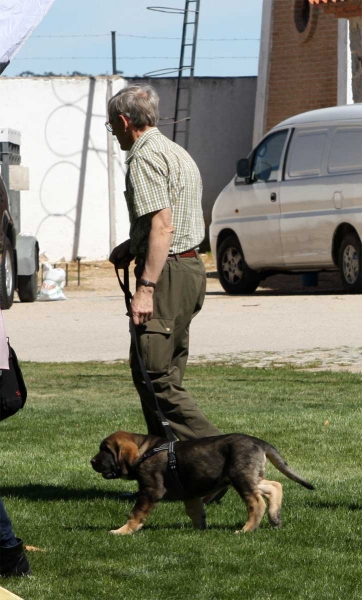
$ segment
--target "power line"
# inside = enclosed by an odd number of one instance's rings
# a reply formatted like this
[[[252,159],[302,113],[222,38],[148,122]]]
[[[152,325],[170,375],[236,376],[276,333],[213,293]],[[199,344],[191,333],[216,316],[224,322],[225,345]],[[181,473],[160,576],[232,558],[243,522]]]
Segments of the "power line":
[[[84,60],[111,60],[113,57],[87,57],[79,56],[71,57],[67,56],[65,57],[37,57],[15,58],[12,60],[20,60],[18,61],[27,60]],[[117,60],[145,60],[149,59],[176,60],[180,57],[145,56],[124,56],[120,57],[117,57]],[[258,59],[258,56],[215,56],[213,57],[197,57],[197,60],[203,60],[226,59]]]
[[[100,37],[109,37],[109,34],[77,34],[73,35],[33,35],[28,39],[41,38],[77,38]],[[116,33],[117,37],[124,37],[144,39],[149,39],[156,40],[154,39],[167,40],[180,40],[180,37],[172,37],[152,36],[129,34],[124,34]],[[214,42],[219,41],[260,41],[260,38],[201,38],[197,41],[210,41]]]
[[[33,35],[28,39],[41,38],[75,38],[96,37],[109,37],[109,33],[105,34],[79,34],[69,35],[71,34],[63,35]]]

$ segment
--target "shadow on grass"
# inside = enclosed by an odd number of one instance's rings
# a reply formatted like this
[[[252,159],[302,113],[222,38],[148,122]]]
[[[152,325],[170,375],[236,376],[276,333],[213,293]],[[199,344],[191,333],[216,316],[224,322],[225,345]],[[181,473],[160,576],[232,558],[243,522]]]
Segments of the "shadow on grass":
[[[77,489],[60,486],[35,484],[30,484],[23,486],[1,486],[1,496],[5,498],[8,497],[13,497],[21,499],[25,498],[31,501],[47,500],[72,501],[76,500],[85,501],[101,499],[112,499],[121,502],[135,503],[129,490],[109,491],[94,488],[86,489]],[[358,502],[337,501],[306,498],[305,501],[306,506],[317,509],[327,510],[336,510],[342,508],[352,511],[362,511],[362,503]],[[175,502],[166,497],[161,502]],[[228,527],[220,527],[220,529],[228,529]],[[217,525],[212,528],[219,528]],[[158,526],[149,526],[153,528]]]
[[[342,508],[346,509],[350,511],[358,511],[362,510],[362,504],[357,502],[347,503],[349,502],[326,501],[320,500],[306,499],[305,504],[309,507],[313,508],[320,509],[336,510]]]
[[[1,497],[15,497],[20,499],[25,498],[32,501],[47,500],[82,500],[86,501],[106,498],[115,500],[129,502],[133,500],[128,497],[122,497],[122,494],[129,495],[129,490],[110,491],[106,491],[102,489],[90,488],[92,489],[77,489],[60,486],[35,484],[30,484],[23,486],[1,486]]]
[[[29,484],[22,486],[1,486],[1,497],[12,497],[34,501],[45,501],[49,500],[56,501],[72,501],[76,500],[83,501],[87,501],[101,499],[110,499],[122,502],[127,502],[134,505],[135,500],[134,493],[127,490],[121,490],[117,491],[113,490],[109,491],[94,488],[86,489],[81,488],[77,489],[60,486],[36,484]],[[171,498],[165,496],[160,502],[176,502]]]
[[[191,523],[182,523],[168,524],[166,523],[161,525],[153,524],[147,524],[142,528],[142,532],[151,531],[155,532],[158,531],[172,531],[193,530],[192,524]],[[215,530],[231,532],[242,529],[244,523],[240,524],[236,523],[235,525],[218,525],[220,524],[207,525],[207,531]],[[104,531],[104,526],[82,525],[83,526],[62,527],[62,529],[69,531]],[[261,525],[259,529],[268,528],[268,526]],[[206,530],[198,530],[202,533]],[[115,528],[120,527],[119,523]],[[136,534],[139,535],[140,532]]]

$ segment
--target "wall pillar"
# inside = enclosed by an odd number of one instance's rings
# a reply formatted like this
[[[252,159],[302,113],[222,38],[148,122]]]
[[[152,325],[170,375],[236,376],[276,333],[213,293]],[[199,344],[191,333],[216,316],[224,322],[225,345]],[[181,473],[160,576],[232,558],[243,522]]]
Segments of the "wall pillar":
[[[261,33],[260,51],[259,58],[257,88],[254,123],[253,146],[257,144],[263,136],[265,132],[266,124],[267,104],[269,79],[270,56],[272,41],[273,13],[274,7],[274,0],[263,0],[263,7]]]
[[[358,16],[350,18],[350,45],[352,65],[352,83],[353,101],[356,103],[362,103],[362,16]]]

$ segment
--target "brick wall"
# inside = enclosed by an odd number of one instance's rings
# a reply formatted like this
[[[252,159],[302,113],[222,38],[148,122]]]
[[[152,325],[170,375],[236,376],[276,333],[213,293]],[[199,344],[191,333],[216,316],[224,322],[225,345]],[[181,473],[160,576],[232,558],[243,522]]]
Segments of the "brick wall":
[[[305,10],[304,0],[274,0],[274,9],[272,31],[272,37],[266,119],[266,125],[267,131],[279,122],[295,114],[309,110],[337,105],[338,75],[338,20],[332,15],[325,13],[317,7],[310,7],[308,26],[303,30],[306,21],[299,21],[300,10]],[[302,32],[298,31],[295,18],[297,18],[298,27]]]

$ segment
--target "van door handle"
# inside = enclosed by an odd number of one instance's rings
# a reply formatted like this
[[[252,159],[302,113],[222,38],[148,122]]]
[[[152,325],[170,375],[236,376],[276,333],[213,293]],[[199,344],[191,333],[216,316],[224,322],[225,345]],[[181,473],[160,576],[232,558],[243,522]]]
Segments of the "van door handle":
[[[277,195],[274,191],[272,194],[271,192],[270,199],[273,203],[274,202],[277,200]]]

